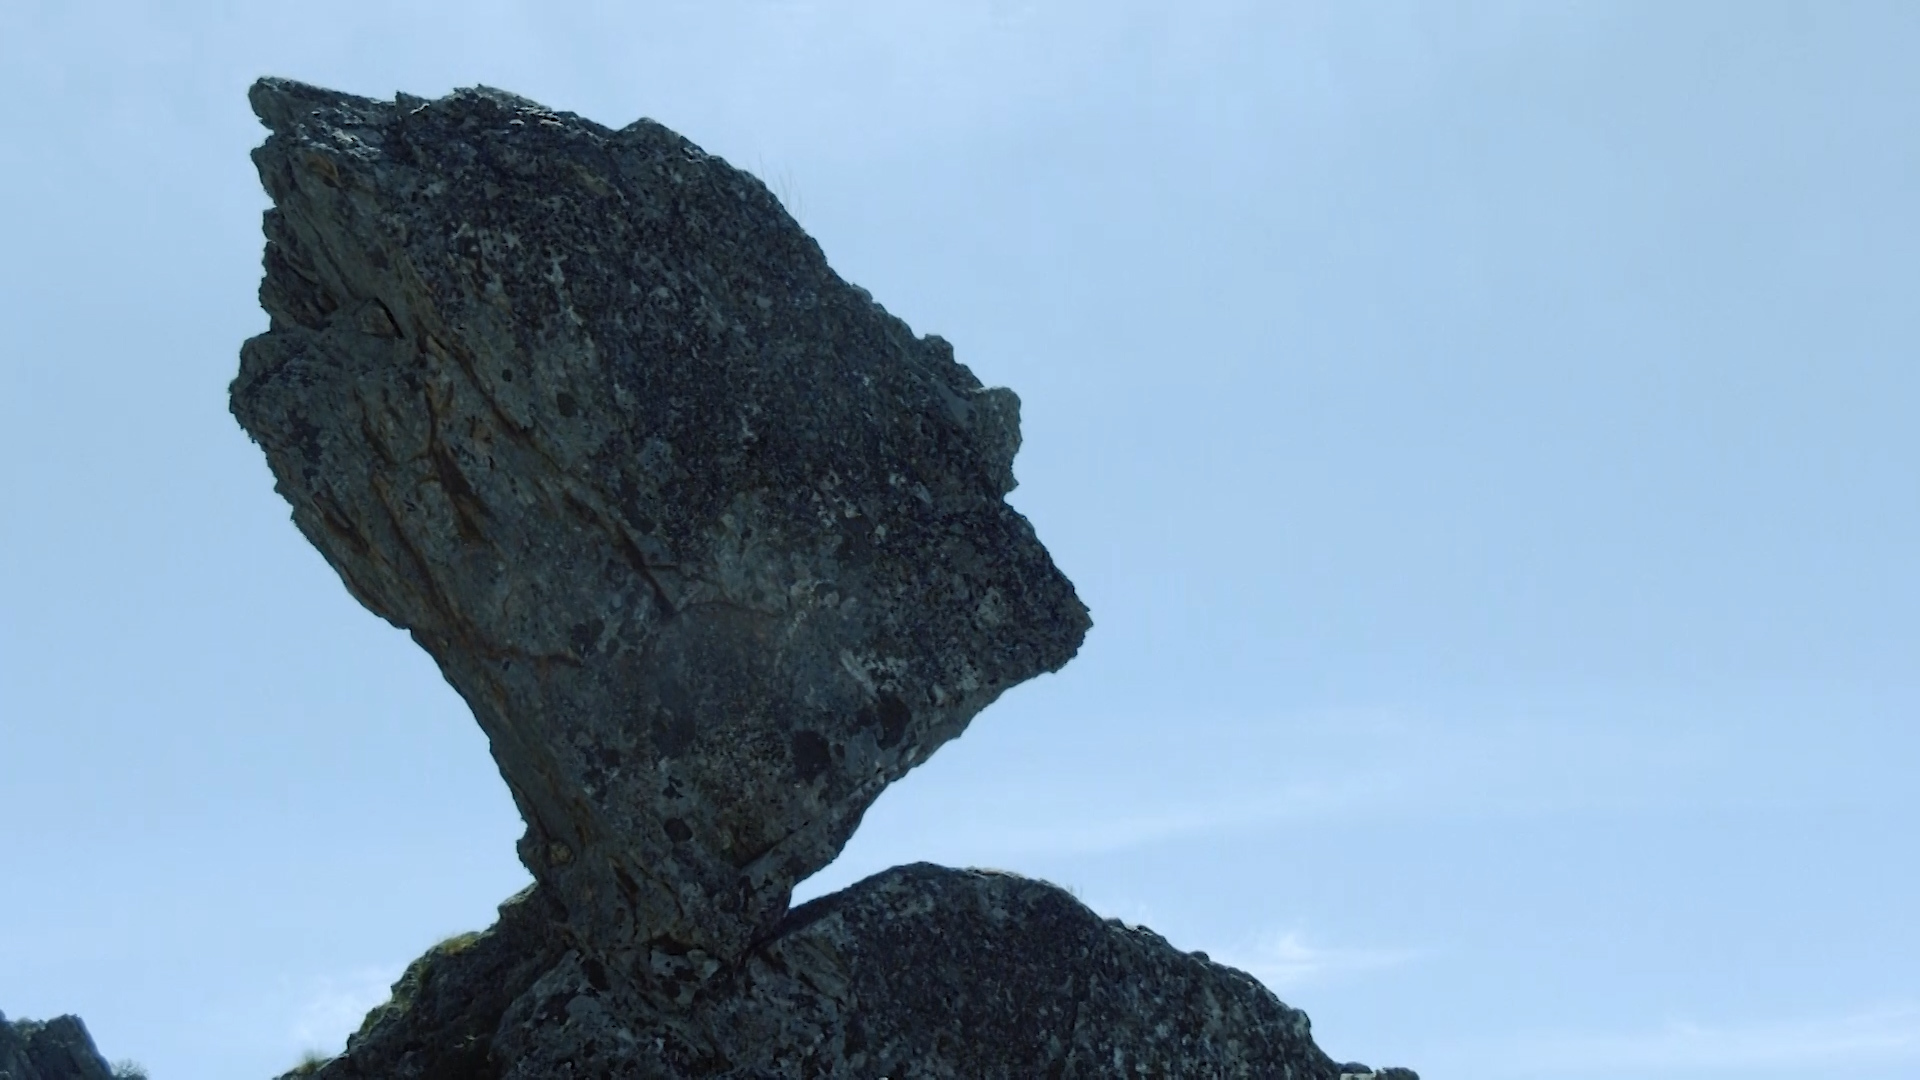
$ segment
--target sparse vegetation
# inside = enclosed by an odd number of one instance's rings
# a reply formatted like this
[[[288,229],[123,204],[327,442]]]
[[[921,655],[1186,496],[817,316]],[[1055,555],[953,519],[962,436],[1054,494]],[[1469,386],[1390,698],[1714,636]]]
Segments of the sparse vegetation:
[[[791,218],[799,223],[804,209],[791,172],[783,168],[770,167],[763,159],[757,159],[751,173],[757,177]]]
[[[287,1075],[293,1077],[306,1077],[314,1075],[319,1069],[332,1059],[332,1055],[316,1050],[310,1049],[303,1052],[299,1062]]]
[[[465,951],[480,939],[481,933],[469,931],[453,935],[443,940],[433,947],[432,952],[447,956],[457,955]]]

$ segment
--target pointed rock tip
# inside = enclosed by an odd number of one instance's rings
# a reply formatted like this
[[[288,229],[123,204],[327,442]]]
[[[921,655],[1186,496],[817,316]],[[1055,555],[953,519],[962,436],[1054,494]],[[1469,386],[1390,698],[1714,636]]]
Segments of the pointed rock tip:
[[[408,110],[430,103],[432,99],[402,92],[391,102],[367,98],[282,77],[266,76],[256,80],[249,89],[248,98],[253,111],[265,126],[276,133],[285,132],[318,109],[348,107],[358,112],[396,105]],[[486,85],[455,88],[444,100],[461,99],[485,100],[513,110],[547,112],[547,106],[521,95]]]
[[[264,125],[275,132],[286,131],[301,117],[308,115],[315,109],[349,100],[346,95],[291,79],[270,76],[257,79],[248,90],[248,100],[254,112]]]

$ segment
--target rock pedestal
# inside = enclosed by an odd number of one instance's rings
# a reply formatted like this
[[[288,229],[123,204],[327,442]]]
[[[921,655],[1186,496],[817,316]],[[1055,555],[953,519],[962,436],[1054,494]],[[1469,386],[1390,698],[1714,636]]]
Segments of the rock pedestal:
[[[366,607],[413,634],[472,708],[528,827],[518,851],[537,882],[487,935],[425,956],[324,1076],[1042,1076],[1138,1074],[1334,1077],[1298,1015],[1244,976],[1176,953],[1151,936],[1104,923],[1053,887],[1004,876],[909,866],[789,913],[791,886],[835,857],[883,787],[923,761],[1008,687],[1068,662],[1090,625],[1086,609],[1006,496],[1019,439],[1016,396],[983,386],[939,337],[921,337],[831,270],[820,250],[758,181],[649,120],[616,131],[493,89],[378,102],[269,78],[250,97],[271,135],[253,156],[268,193],[264,334],[245,343],[231,407],[263,451],[298,526]]]

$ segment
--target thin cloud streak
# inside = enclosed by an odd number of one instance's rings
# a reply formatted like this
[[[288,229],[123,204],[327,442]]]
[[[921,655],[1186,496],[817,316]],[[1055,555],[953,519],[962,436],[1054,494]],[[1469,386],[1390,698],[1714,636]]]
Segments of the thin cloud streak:
[[[1182,732],[1180,739],[1109,755],[1097,774],[1065,778],[1069,797],[1063,800],[1060,774],[994,779],[998,791],[990,805],[944,806],[940,821],[970,823],[953,838],[959,847],[1019,856],[1104,854],[1168,841],[1286,822],[1446,814],[1534,815],[1595,810],[1640,810],[1709,805],[1736,807],[1835,797],[1821,772],[1826,760],[1778,755],[1793,725],[1755,722],[1737,740],[1702,723],[1685,706],[1588,706],[1522,711],[1497,720],[1383,712],[1282,718],[1259,724],[1168,719],[1166,730]],[[1234,746],[1232,759],[1194,758],[1189,746]],[[1201,800],[1163,802],[1142,791],[1206,791]]]
[[[941,855],[950,859],[1102,855],[1161,843],[1288,823],[1461,813],[1531,814],[1730,797],[1716,782],[1728,769],[1717,744],[1682,728],[1650,731],[1644,723],[1598,733],[1561,720],[1475,724],[1448,718],[1375,712],[1278,718],[1264,723],[1169,718],[1163,728],[1180,737],[1107,754],[1097,772],[1076,774],[1040,767],[1016,776],[982,762],[959,767],[980,783],[949,785],[936,802],[917,802],[927,775],[906,778],[868,832],[897,829],[920,846],[929,834],[942,836]],[[1195,746],[1235,748],[1228,760],[1194,751]],[[1151,792],[1205,792],[1201,798],[1172,801]],[[928,775],[951,767],[948,758],[930,765]]]
[[[1386,796],[1393,786],[1378,776],[1357,776],[1342,782],[1299,783],[1266,793],[1098,819],[1062,820],[1047,826],[995,823],[986,834],[996,851],[1022,855],[1074,855],[1103,854],[1179,838],[1284,821],[1311,819],[1343,811]]]
[[[1379,949],[1323,947],[1310,944],[1297,932],[1289,931],[1271,935],[1248,950],[1214,957],[1217,961],[1251,974],[1277,993],[1284,993],[1308,984],[1336,977],[1397,968],[1424,958],[1432,950],[1416,949]]]

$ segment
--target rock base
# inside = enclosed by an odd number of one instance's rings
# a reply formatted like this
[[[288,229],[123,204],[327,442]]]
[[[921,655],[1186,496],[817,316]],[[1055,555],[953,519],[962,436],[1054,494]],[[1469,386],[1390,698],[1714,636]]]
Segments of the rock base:
[[[1150,930],[1099,917],[1062,888],[1011,874],[916,864],[893,869],[794,910],[741,960],[683,995],[670,974],[651,984],[621,978],[574,945],[537,886],[503,906],[501,922],[484,934],[443,943],[412,966],[396,986],[394,1000],[371,1015],[343,1056],[302,1075],[321,1080],[538,1080],[568,1076],[639,1080],[853,1078],[1245,1077],[1278,1080],[1418,1080],[1412,1072],[1338,1063],[1313,1044],[1308,1018],[1242,972],[1178,950]]]

